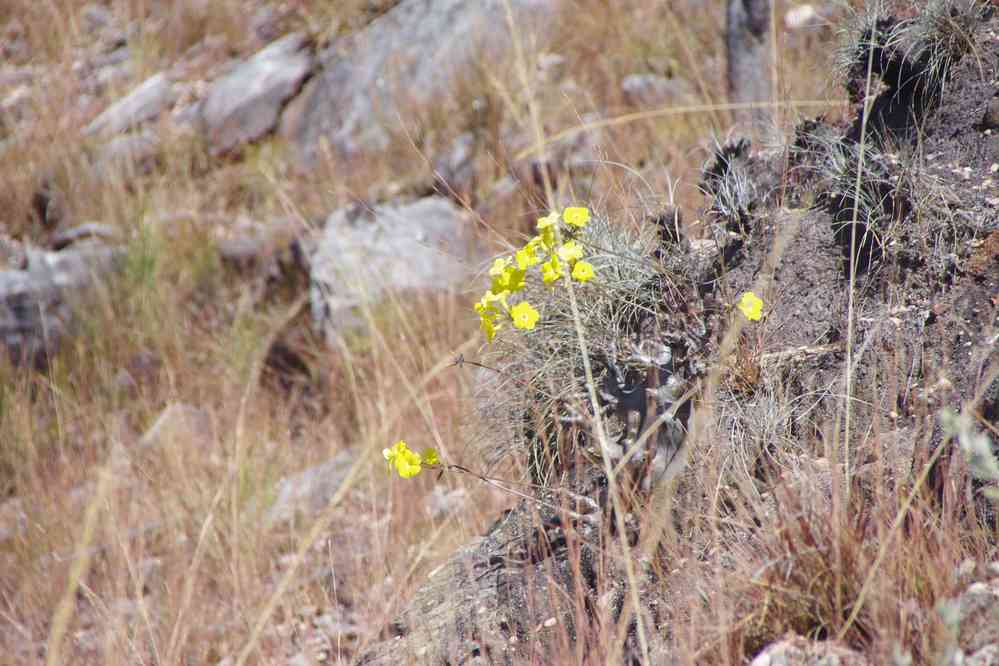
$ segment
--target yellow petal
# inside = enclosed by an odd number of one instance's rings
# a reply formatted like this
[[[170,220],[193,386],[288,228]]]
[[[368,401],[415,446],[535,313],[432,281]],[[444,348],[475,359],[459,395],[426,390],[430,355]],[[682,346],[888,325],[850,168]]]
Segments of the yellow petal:
[[[499,275],[509,266],[512,261],[510,258],[496,258],[493,264],[489,271],[490,276],[495,276]]]
[[[580,282],[586,282],[590,280],[596,275],[593,266],[589,262],[583,261],[578,261],[573,268],[572,273],[572,278]]]
[[[546,216],[537,220],[537,231],[543,231],[547,229],[552,228],[558,223],[560,215],[556,212],[553,212]]]
[[[579,228],[585,227],[590,219],[590,212],[588,208],[584,207],[570,207],[565,209],[563,216],[564,221],[570,225]]]
[[[539,313],[528,302],[524,301],[511,308],[510,313],[516,328],[529,330],[533,330],[539,318]]]
[[[543,264],[542,269],[543,281],[546,283],[554,282],[561,278],[563,274],[560,262],[556,254],[552,256],[547,263]]]
[[[745,292],[742,296],[738,304],[738,308],[749,320],[756,321],[760,320],[762,316],[763,301],[757,295],[752,292]]]
[[[558,255],[563,261],[570,262],[575,262],[583,257],[583,249],[575,240],[570,240],[563,244],[558,250]]]

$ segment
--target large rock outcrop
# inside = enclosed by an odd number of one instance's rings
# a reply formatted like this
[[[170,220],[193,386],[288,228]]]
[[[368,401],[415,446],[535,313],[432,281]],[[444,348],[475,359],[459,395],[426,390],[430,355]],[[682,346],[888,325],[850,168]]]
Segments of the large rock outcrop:
[[[563,0],[480,0],[472,3],[461,0],[405,0],[359,32],[338,40],[318,55],[321,69],[283,113],[281,133],[294,144],[304,165],[311,165],[327,147],[339,156],[351,156],[363,150],[378,150],[387,147],[392,135],[400,130],[402,119],[409,123],[424,110],[439,104],[460,89],[462,82],[476,75],[480,63],[489,63],[490,71],[512,58],[514,51],[509,25],[511,21],[525,45],[552,29],[561,12],[574,4]]]

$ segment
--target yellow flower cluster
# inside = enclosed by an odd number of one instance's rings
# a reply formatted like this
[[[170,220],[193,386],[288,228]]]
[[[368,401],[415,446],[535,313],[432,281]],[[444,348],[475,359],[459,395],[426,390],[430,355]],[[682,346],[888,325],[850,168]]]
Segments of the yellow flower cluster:
[[[760,320],[762,316],[763,301],[754,292],[745,292],[741,298],[738,307],[747,319],[754,321]]]
[[[517,329],[533,330],[540,316],[537,310],[526,301],[509,306],[507,298],[525,288],[528,269],[539,264],[543,283],[552,285],[565,276],[567,269],[572,279],[585,283],[594,278],[595,272],[592,264],[583,260],[583,247],[573,238],[562,243],[562,222],[567,233],[584,228],[590,220],[590,210],[585,207],[569,207],[560,213],[553,212],[537,221],[537,234],[510,257],[496,259],[489,272],[492,279],[491,287],[474,307],[480,318],[480,326],[490,343],[503,324],[501,320],[509,318]]]
[[[390,448],[383,449],[383,456],[391,467],[395,467],[401,478],[412,478],[419,474],[424,466],[436,466],[442,464],[435,449],[430,448],[419,454],[409,449],[405,441],[401,440]]]

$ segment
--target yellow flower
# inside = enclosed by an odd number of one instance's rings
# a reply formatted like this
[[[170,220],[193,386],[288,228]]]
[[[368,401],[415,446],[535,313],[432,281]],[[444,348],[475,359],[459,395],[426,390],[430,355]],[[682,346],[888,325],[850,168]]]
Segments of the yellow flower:
[[[550,252],[554,247],[557,241],[557,239],[555,227],[550,226],[539,230],[539,234],[530,242],[535,242],[547,252]]]
[[[404,440],[400,440],[392,447],[387,449],[383,449],[383,456],[390,466],[394,466],[399,474],[403,478],[411,478],[419,474],[421,470],[422,459],[420,455],[410,450]]]
[[[543,281],[546,283],[551,283],[556,281],[562,277],[563,275],[561,264],[557,255],[553,254],[548,261],[542,265],[542,269]]]
[[[588,208],[584,207],[570,207],[565,209],[563,216],[564,221],[569,225],[579,228],[584,228],[590,219],[590,212]]]
[[[511,265],[504,268],[499,274],[494,276],[491,287],[491,291],[495,293],[514,293],[524,288],[526,271]]]
[[[543,250],[546,249],[544,237],[539,234],[530,239],[524,247],[536,256],[539,249]]]
[[[474,308],[481,316],[494,315],[499,313],[495,303],[500,303],[504,310],[508,308],[506,299],[510,291],[505,291],[496,292],[489,290],[483,296],[478,303],[475,304]]]
[[[496,277],[502,274],[506,268],[512,264],[512,260],[508,257],[500,258],[495,259],[493,264],[489,271],[490,276]]]
[[[422,470],[422,460],[418,453],[408,450],[396,460],[395,465],[400,477],[405,478],[411,478],[417,476]]]
[[[549,215],[538,220],[537,229],[539,233],[536,238],[545,249],[549,251],[553,249],[557,241],[556,231],[559,220],[559,215],[556,211]]]
[[[432,448],[427,448],[422,455],[422,461],[423,465],[430,466],[440,465],[441,463],[440,459],[436,450]]]
[[[543,231],[549,228],[553,228],[558,224],[560,216],[557,212],[553,212],[548,215],[537,220],[537,231]]]
[[[583,257],[583,248],[575,240],[569,240],[558,249],[558,254],[559,258],[571,264],[572,263],[577,261]]]
[[[400,440],[390,448],[383,449],[383,456],[390,465],[394,464],[394,462],[399,455],[408,448],[404,440]]]
[[[500,327],[496,322],[494,318],[490,316],[481,316],[480,321],[480,328],[487,337],[487,342],[491,343]]]
[[[740,301],[737,306],[749,320],[757,321],[761,319],[762,313],[763,301],[757,295],[752,292],[745,292],[742,296]]]
[[[533,240],[515,253],[515,258],[519,269],[523,271],[532,266],[540,262],[541,258],[536,254],[537,244],[532,244]]]
[[[515,305],[511,308],[510,313],[515,327],[521,329],[533,330],[539,318],[539,313],[528,302],[524,301]]]
[[[592,279],[595,275],[594,267],[589,262],[583,261],[577,261],[571,273],[572,278],[580,282],[586,282]]]

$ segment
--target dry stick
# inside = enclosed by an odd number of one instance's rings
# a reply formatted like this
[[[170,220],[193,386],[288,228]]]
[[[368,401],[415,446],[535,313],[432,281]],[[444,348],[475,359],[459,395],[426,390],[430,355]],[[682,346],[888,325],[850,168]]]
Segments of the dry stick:
[[[133,595],[137,599],[139,612],[147,634],[147,640],[152,652],[153,663],[158,664],[170,663],[164,661],[161,656],[159,646],[147,604],[142,591],[143,585],[145,581],[141,580],[141,575],[136,569],[135,563],[129,552],[128,545],[118,530],[116,536],[133,585]]]
[[[108,625],[105,630],[105,640],[108,641],[108,635],[113,636],[113,641],[118,645],[127,646],[136,661],[141,666],[145,664],[134,636],[122,626],[111,622],[113,613],[105,601],[89,586],[84,582],[80,582],[80,592],[100,616],[103,621]]]
[[[637,632],[645,663],[649,663],[649,651],[641,612],[636,575],[627,540],[623,509],[613,467],[611,462],[609,445],[596,392],[594,379],[576,296],[571,280],[567,278],[566,284],[570,297],[571,308],[586,379],[588,395],[594,411],[594,424],[596,430],[609,491],[613,504],[623,559],[631,593],[633,608],[635,615]],[[630,621],[629,612],[625,610],[618,625],[623,636],[627,636],[627,628]]]
[[[706,113],[716,111],[726,111],[776,107],[793,109],[819,107],[829,108],[846,106],[846,102],[818,100],[793,100],[785,102],[756,102],[734,103],[704,104],[670,107],[649,111],[636,112],[598,120],[574,126],[553,134],[516,154],[515,159],[520,160],[535,154],[541,154],[545,146],[584,132],[644,120],[679,115]]]
[[[866,145],[867,129],[871,105],[870,97],[873,67],[874,44],[872,39],[869,49],[858,157],[857,176],[855,180],[854,197],[851,224],[850,261],[850,273],[848,289],[848,300],[846,348],[846,355],[844,371],[844,389],[845,397],[842,411],[838,410],[833,438],[834,455],[837,448],[837,441],[839,434],[839,415],[845,411],[843,442],[844,450],[845,500],[840,501],[838,491],[833,495],[833,511],[837,518],[837,523],[842,523],[842,510],[849,505],[852,492],[852,479],[850,445],[850,435],[853,407],[852,402],[853,380],[853,344],[855,332],[855,320],[854,315],[857,259],[856,242],[856,233]],[[842,554],[837,541],[835,545],[836,569],[836,600],[837,612],[842,612],[842,586],[839,579],[842,568]]]
[[[856,233],[866,145],[867,129],[871,105],[870,93],[872,79],[874,46],[872,42],[869,49],[865,87],[864,107],[862,117],[859,147],[857,176],[855,180],[854,199],[851,222],[850,267],[848,302],[848,326],[846,342],[846,358],[844,374],[845,392],[846,396],[845,405],[844,445],[847,503],[850,497],[851,466],[850,461],[850,434],[852,410],[851,399],[853,384],[853,360],[854,314],[857,259],[856,242]]]
[[[455,518],[449,517],[426,539],[422,541],[420,549],[412,559],[406,572],[401,578],[402,582],[397,588],[396,595],[391,598],[383,615],[388,619],[394,611],[394,605],[401,595],[404,584],[411,580],[427,555],[444,532],[444,530]],[[423,381],[418,386],[414,386],[393,354],[389,352],[388,356],[398,369],[412,400],[422,410],[420,395],[429,380]],[[387,343],[375,324],[370,307],[363,306],[365,318],[372,331],[372,335],[377,337],[378,341],[388,350]],[[477,339],[473,337],[467,340],[459,346],[458,358],[463,360],[463,350],[473,345]],[[351,383],[353,394],[359,394],[353,374],[353,365],[351,361],[348,365],[351,376]],[[343,354],[352,359],[349,349],[341,342],[340,346]],[[438,432],[434,429],[434,438],[444,451]],[[423,414],[425,418],[432,420],[432,415]],[[451,367],[457,363],[451,363],[446,367]],[[365,298],[365,304],[370,300]],[[406,410],[400,409],[400,414]]]
[[[95,495],[86,508],[81,536],[78,545],[78,554],[71,567],[67,587],[52,618],[52,627],[46,647],[46,666],[56,666],[62,663],[60,657],[60,648],[75,608],[75,596],[89,567],[90,560],[95,551],[89,547],[97,527],[97,519],[100,513],[100,509],[110,493],[113,486],[112,464],[110,462],[100,469]]]
[[[223,497],[226,483],[222,483],[217,491],[207,515],[203,521],[195,551],[191,564],[186,573],[181,603],[170,637],[167,650],[167,664],[178,663],[177,652],[180,639],[182,622],[193,598],[194,586],[199,568],[204,554],[204,547],[209,530],[214,520],[215,512]]]
[[[779,69],[778,63],[779,57],[777,38],[778,34],[777,27],[777,13],[775,5],[772,1],[769,8],[770,20],[769,28],[771,44],[770,75],[771,100],[774,112],[771,119],[772,125],[770,129],[776,136],[780,136],[780,131],[783,119],[779,114],[780,108],[778,99],[780,92]]]

